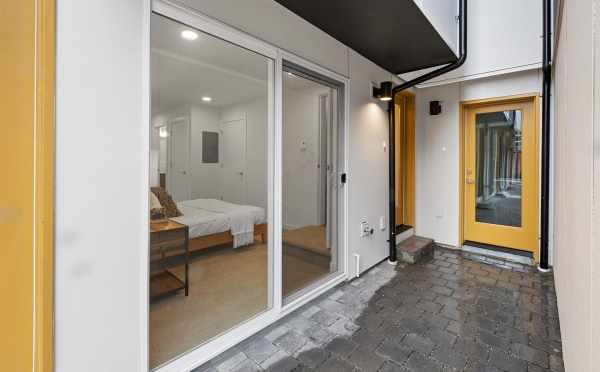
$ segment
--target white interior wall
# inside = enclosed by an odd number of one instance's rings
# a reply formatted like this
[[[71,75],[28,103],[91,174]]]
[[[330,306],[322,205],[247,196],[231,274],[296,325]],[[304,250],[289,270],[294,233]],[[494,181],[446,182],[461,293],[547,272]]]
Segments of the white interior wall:
[[[206,198],[221,199],[221,170],[220,163],[212,164],[206,164],[202,162],[202,131],[220,131],[222,122],[245,119],[247,127],[246,182],[246,192],[248,204],[267,208],[267,155],[266,151],[267,109],[266,98],[261,98],[224,107],[214,107],[206,105],[195,105],[185,106],[168,112],[156,114],[153,118],[152,129],[166,124],[169,120],[179,116],[189,116],[191,129],[190,169],[191,175],[191,199]],[[152,130],[151,145],[152,150],[160,149],[160,142],[158,130]]]
[[[220,164],[206,164],[202,162],[202,131],[218,132],[220,129],[219,125],[220,119],[220,109],[204,105],[190,105],[190,124],[191,128],[190,135],[191,145],[190,149],[191,195],[191,199],[206,198],[218,199],[220,168]]]
[[[222,108],[220,114],[220,123],[246,118],[246,190],[247,204],[261,207],[267,210],[268,204],[267,175],[268,177],[267,166],[267,103],[266,96],[258,99]]]
[[[530,93],[540,93],[542,78],[539,70],[531,70],[504,75],[421,89],[417,89],[416,102],[416,128],[415,137],[416,187],[415,204],[416,234],[434,239],[439,243],[455,246],[459,246],[459,155],[459,106],[461,101],[499,97]],[[429,103],[434,99],[442,102],[442,114],[434,116],[429,115]]]
[[[282,165],[283,169],[283,193],[282,197],[283,207],[283,223],[285,228],[296,228],[318,224],[318,202],[319,170],[317,166],[319,159],[319,94],[323,93],[324,89],[319,90],[313,89],[292,89],[288,88],[284,90],[283,133],[282,143],[283,153]]]

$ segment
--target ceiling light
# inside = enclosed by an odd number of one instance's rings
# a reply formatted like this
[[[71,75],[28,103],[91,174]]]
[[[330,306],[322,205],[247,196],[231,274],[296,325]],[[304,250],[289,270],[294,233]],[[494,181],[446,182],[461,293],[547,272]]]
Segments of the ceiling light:
[[[207,102],[211,102],[212,100],[212,98],[208,96],[204,96],[203,98],[202,96],[202,101]]]
[[[378,99],[382,101],[388,101],[392,100],[393,83],[391,81],[387,81],[381,83],[379,88],[375,87],[373,87],[373,97]]]
[[[293,77],[297,76],[295,75],[291,72],[286,72],[288,76]]]
[[[191,30],[183,30],[180,35],[184,39],[190,41],[196,40],[198,37],[198,33],[195,32]]]

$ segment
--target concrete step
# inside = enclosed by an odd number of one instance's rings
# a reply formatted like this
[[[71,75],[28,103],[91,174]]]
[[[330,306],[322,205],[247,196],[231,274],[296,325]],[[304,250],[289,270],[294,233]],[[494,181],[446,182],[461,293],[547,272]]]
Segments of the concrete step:
[[[433,240],[428,238],[427,238],[414,235],[396,245],[398,259],[403,262],[413,264],[429,260],[433,258],[435,245]]]

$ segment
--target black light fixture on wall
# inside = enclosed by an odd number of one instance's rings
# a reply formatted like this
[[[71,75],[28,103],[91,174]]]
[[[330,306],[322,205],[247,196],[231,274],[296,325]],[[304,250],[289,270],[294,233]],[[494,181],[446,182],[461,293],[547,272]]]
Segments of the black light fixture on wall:
[[[392,100],[393,83],[390,81],[386,81],[381,83],[379,88],[375,87],[373,87],[373,97],[378,99],[382,101],[388,101]]]

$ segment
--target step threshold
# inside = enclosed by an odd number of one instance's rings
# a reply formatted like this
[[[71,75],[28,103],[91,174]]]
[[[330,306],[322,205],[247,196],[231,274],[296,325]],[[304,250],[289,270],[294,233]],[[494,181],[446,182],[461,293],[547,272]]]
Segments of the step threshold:
[[[532,253],[520,250],[512,249],[504,247],[470,241],[465,241],[463,244],[462,249],[467,252],[479,254],[492,257],[499,258],[509,261],[522,264],[533,266],[534,262]]]

